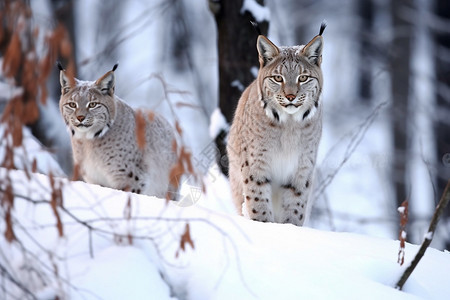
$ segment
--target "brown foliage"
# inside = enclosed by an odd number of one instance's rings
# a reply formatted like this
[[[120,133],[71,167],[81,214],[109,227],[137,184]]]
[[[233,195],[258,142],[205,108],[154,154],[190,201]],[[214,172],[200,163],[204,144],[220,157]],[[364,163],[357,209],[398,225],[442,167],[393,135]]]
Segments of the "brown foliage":
[[[74,164],[73,169],[72,179],[70,180],[75,181],[79,180],[80,176],[80,168],[79,164]]]
[[[9,102],[2,115],[2,121],[8,128],[13,140],[13,147],[22,146],[22,125],[27,124],[32,124],[39,118],[38,97],[45,105],[47,96],[46,82],[58,56],[63,57],[68,63],[68,75],[73,81],[74,69],[72,49],[68,33],[64,26],[58,23],[52,31],[45,32],[44,49],[38,56],[35,45],[39,43],[39,28],[35,26],[29,1],[19,0],[15,1],[6,1],[0,13],[0,20],[2,25],[0,29],[0,53],[4,53],[2,69],[9,82],[13,83],[18,92]]]
[[[62,207],[63,205],[62,188],[60,182],[56,180],[53,176],[51,172],[50,171],[49,177],[51,192],[51,197],[50,204],[56,219],[57,224],[56,225],[58,232],[58,233],[60,237],[64,236],[63,226],[61,218],[58,209],[58,207]]]
[[[3,71],[6,77],[14,77],[18,73],[22,58],[21,44],[18,32],[14,32],[8,45],[4,56],[3,65]]]
[[[176,130],[179,135],[182,136],[183,132],[181,127],[178,121],[176,121],[175,124]]]
[[[32,167],[31,171],[34,173],[38,172],[37,171],[37,162],[36,158],[34,158],[32,163]]]
[[[14,203],[14,198],[11,181],[7,177],[5,191],[3,192],[3,196],[0,202],[1,206],[5,208],[5,224],[6,226],[4,234],[6,240],[10,243],[16,239],[13,227],[12,217],[12,213],[11,213]]]
[[[175,256],[178,257],[180,252],[181,251],[185,252],[186,250],[186,246],[187,244],[191,246],[192,249],[195,249],[194,243],[191,237],[189,223],[186,223],[184,232],[181,237],[180,240],[180,244]]]
[[[193,175],[194,171],[191,160],[191,153],[183,146],[181,146],[179,150],[178,157],[178,159],[175,165],[171,168],[170,175],[170,184],[175,187],[179,187],[181,180],[182,175],[186,173],[186,171]]]

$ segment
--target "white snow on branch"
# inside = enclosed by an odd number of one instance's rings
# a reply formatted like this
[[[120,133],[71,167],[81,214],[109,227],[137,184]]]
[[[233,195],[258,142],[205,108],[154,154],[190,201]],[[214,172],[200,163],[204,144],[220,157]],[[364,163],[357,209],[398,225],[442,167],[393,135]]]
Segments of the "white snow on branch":
[[[259,22],[269,21],[270,19],[270,10],[266,7],[263,6],[259,4],[254,0],[244,0],[240,13],[243,14],[247,11],[252,14],[256,21]]]
[[[237,80],[232,81],[231,84],[232,87],[236,87],[239,91],[243,92],[245,88],[245,87],[240,81],[236,79]]]
[[[433,236],[434,233],[432,232],[428,232],[424,235],[424,239],[427,240],[432,240]]]
[[[407,236],[407,235],[406,231],[401,231],[401,238],[405,240]]]
[[[220,109],[221,108],[216,108],[211,115],[210,122],[209,133],[211,138],[215,139],[219,134],[222,130],[228,131],[229,126],[227,122]]]

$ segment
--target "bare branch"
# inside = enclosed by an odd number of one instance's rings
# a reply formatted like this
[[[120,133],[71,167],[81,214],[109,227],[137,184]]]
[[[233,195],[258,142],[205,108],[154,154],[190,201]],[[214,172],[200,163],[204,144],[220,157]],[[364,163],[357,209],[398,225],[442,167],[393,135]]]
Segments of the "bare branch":
[[[0,273],[2,278],[5,278],[15,285],[21,290],[25,292],[31,299],[38,299],[29,289],[20,282],[14,278],[14,276],[10,273],[8,271],[0,262]]]
[[[444,211],[447,206],[450,199],[450,180],[449,180],[434,213],[427,233],[418,252],[409,266],[405,270],[399,281],[396,283],[396,288],[400,290],[404,287],[403,286],[425,253],[426,250],[431,243],[436,227],[440,217]]]

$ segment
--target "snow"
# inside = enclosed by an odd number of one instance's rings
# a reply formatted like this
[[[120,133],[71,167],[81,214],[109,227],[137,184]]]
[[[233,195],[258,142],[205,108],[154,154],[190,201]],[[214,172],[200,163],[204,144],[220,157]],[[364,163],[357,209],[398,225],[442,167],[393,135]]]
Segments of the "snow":
[[[424,235],[424,239],[427,240],[432,240],[433,236],[433,232],[428,232]]]
[[[36,161],[37,171],[48,174],[51,171],[54,175],[63,176],[64,174],[59,165],[56,161],[52,154],[49,153],[31,133],[31,131],[26,127],[22,127],[23,145],[20,147],[14,149],[14,164],[16,168],[24,170],[31,170],[33,161]],[[0,142],[0,162],[4,161],[6,141],[12,137],[4,138],[5,125],[0,123],[0,136],[2,139]]]
[[[239,91],[243,92],[245,90],[245,86],[238,80],[237,79],[233,81],[232,80],[231,85],[232,87],[236,87]]]
[[[401,238],[404,240],[406,240],[407,234],[407,232],[402,230],[401,233]]]
[[[229,126],[225,118],[220,110],[220,108],[216,108],[213,112],[211,116],[210,123],[209,132],[209,136],[213,139],[217,137],[222,130],[228,131]]]
[[[48,204],[31,204],[26,197],[36,200],[49,199],[50,190],[48,176],[33,173],[29,180],[23,171],[9,171],[15,191],[14,207],[15,233],[29,253],[25,254],[17,243],[8,244],[2,235],[0,242],[1,249],[0,262],[19,278],[23,268],[31,264],[30,257],[36,257],[32,264],[38,274],[45,274],[46,284],[40,283],[38,279],[28,282],[30,290],[47,298],[57,295],[66,299],[299,299],[444,299],[450,292],[446,277],[450,264],[450,254],[429,248],[401,292],[393,287],[404,268],[396,263],[399,242],[387,239],[375,238],[352,233],[338,233],[291,225],[255,222],[233,214],[220,202],[230,198],[222,178],[213,169],[205,180],[209,180],[207,192],[197,204],[189,207],[181,207],[173,203],[166,204],[165,200],[123,192],[84,183],[57,179],[63,186],[64,209],[58,209],[64,225],[64,237],[59,238],[55,226],[55,216]],[[180,241],[188,222],[194,247],[187,244],[184,251],[180,249]],[[410,261],[418,250],[418,246],[406,243],[405,260]],[[24,296],[8,281],[5,286],[18,297]],[[0,168],[0,177],[5,177],[7,170]],[[9,299],[7,294],[1,290],[0,298]],[[58,277],[52,272],[54,266],[58,268]],[[1,222],[0,228],[3,232],[5,224]],[[132,216],[127,220],[127,210]]]
[[[243,3],[241,10],[241,14],[243,14],[247,11],[251,13],[257,22],[262,22],[271,20],[270,19],[270,11],[268,7],[263,6],[259,4],[254,0],[244,0]]]

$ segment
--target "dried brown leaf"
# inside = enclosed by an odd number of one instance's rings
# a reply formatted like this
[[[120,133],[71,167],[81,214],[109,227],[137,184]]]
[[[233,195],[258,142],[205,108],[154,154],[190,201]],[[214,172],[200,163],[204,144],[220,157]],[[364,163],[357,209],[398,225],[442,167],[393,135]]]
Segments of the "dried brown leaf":
[[[5,209],[5,224],[6,226],[4,234],[6,240],[11,243],[15,239],[15,235],[13,227],[12,217],[12,213],[11,212],[14,205],[14,196],[11,182],[8,178],[5,182],[6,182],[6,186],[1,200],[1,204]]]
[[[24,105],[22,120],[23,123],[28,125],[34,123],[39,117],[39,108],[36,101],[36,96],[34,96],[32,100],[31,98],[30,100],[25,102]]]
[[[22,123],[20,119],[19,118],[15,118],[13,121],[12,135],[13,141],[13,145],[14,147],[18,147],[22,145],[23,138]]]
[[[3,62],[3,71],[7,77],[11,77],[15,76],[18,72],[21,63],[22,57],[21,48],[21,44],[18,32],[15,31],[12,36],[10,41],[5,52]]]
[[[40,76],[36,73],[38,69],[37,61],[34,58],[36,55],[32,49],[27,54],[27,58],[25,58],[23,63],[22,78],[21,82],[24,90],[24,96],[26,102],[30,101],[34,102],[36,98],[38,91],[38,80],[40,80]]]
[[[182,133],[183,131],[178,121],[176,121],[175,124],[176,130],[181,137],[182,135]]]
[[[64,38],[60,41],[59,50],[62,57],[66,58],[70,58],[72,55],[72,45],[69,39],[66,30]]]
[[[5,220],[6,226],[4,235],[6,240],[10,243],[16,239],[15,234],[13,228],[12,219],[11,208],[7,208],[6,211],[5,216]]]
[[[37,171],[37,162],[36,158],[33,158],[32,165],[32,169],[30,170],[34,173],[38,172]]]
[[[63,224],[62,223],[61,217],[58,210],[58,207],[62,207],[62,192],[61,187],[57,182],[54,177],[52,173],[50,172],[48,177],[49,177],[51,192],[51,196],[50,205],[52,209],[56,219],[56,226],[60,237],[64,236]]]
[[[11,169],[15,169],[14,158],[14,150],[12,146],[8,143],[7,144],[5,148],[5,155],[3,161],[1,165],[2,167],[10,170]],[[8,134],[6,136],[10,134],[8,132]]]
[[[41,104],[46,105],[47,103],[48,92],[47,90],[46,83],[44,82],[42,82],[40,86],[40,92],[41,92],[40,96],[40,100]]]
[[[185,169],[182,161],[180,160],[178,160],[176,164],[173,166],[172,167],[170,173],[170,183],[173,187],[178,188],[181,181],[181,176],[185,173]]]
[[[176,253],[176,257],[178,257],[180,250],[184,252],[186,251],[186,245],[190,245],[192,249],[195,249],[194,242],[192,239],[190,232],[190,228],[189,223],[186,223],[184,232],[181,237],[180,241],[180,245],[179,248]]]
[[[190,174],[194,174],[194,171],[191,159],[192,154],[183,147],[181,150],[181,152],[180,156],[185,164],[187,165],[187,170]]]
[[[80,168],[79,164],[74,164],[72,178],[72,179],[70,180],[75,181],[79,180],[80,176],[79,170],[80,172]]]

